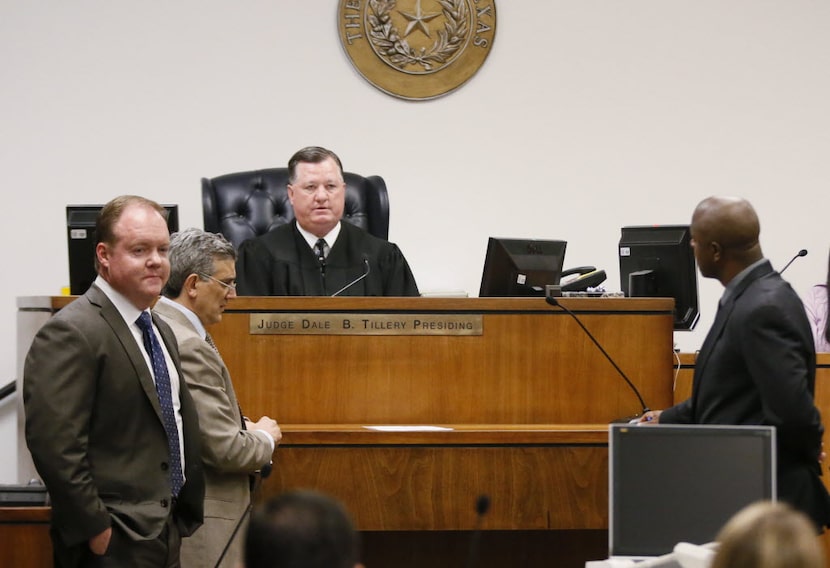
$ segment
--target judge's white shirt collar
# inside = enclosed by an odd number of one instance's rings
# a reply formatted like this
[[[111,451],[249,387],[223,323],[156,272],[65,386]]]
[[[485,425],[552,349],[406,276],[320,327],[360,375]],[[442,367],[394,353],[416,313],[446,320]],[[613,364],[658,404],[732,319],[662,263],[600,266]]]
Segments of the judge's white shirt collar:
[[[322,237],[326,242],[330,251],[339,236],[342,221],[341,221],[328,233]],[[313,250],[319,237],[302,228],[297,222],[297,228],[312,250]]]

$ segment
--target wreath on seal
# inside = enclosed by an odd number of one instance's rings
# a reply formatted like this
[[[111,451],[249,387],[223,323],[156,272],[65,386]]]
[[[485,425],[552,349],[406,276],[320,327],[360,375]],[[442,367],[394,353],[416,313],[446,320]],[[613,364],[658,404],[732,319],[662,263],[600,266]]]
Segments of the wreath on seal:
[[[371,12],[368,16],[369,26],[369,37],[377,53],[395,67],[403,71],[407,65],[421,65],[425,71],[432,71],[434,66],[444,64],[453,58],[465,43],[468,32],[468,14],[466,0],[439,0],[446,22],[443,30],[438,31],[438,38],[428,51],[427,48],[413,49],[405,39],[401,38],[397,29],[392,23],[390,13],[396,7],[396,0],[370,0],[368,4]]]

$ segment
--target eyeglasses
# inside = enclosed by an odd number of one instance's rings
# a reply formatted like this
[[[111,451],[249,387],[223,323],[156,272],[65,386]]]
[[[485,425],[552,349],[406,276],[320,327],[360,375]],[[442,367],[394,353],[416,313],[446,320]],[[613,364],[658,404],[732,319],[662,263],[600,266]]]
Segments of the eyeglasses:
[[[228,290],[236,290],[237,285],[235,281],[231,282],[225,282],[207,274],[199,272],[200,273],[196,273],[201,277],[209,279],[219,284],[224,287]]]

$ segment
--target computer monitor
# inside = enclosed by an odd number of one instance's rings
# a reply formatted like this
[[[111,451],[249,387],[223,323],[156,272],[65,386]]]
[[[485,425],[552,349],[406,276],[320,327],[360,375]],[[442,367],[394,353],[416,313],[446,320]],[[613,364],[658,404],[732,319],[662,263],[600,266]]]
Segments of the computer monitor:
[[[66,209],[70,283],[70,294],[77,295],[85,293],[96,277],[94,262],[97,237],[96,232],[96,220],[104,205],[68,205]],[[167,212],[167,220],[168,228],[171,233],[178,231],[178,205],[163,205]]]
[[[619,243],[619,256],[621,289],[627,297],[669,297],[675,299],[674,330],[693,330],[699,318],[699,307],[696,264],[690,243],[691,239],[688,225],[623,226]]]
[[[545,285],[558,285],[563,267],[567,241],[524,239],[496,238],[490,237],[488,243],[479,295],[479,297],[545,296]]]
[[[611,557],[652,557],[670,553],[678,542],[704,544],[713,541],[722,526],[739,510],[757,500],[776,500],[776,428],[769,426],[672,425],[639,425],[611,424],[609,434],[609,548]]]

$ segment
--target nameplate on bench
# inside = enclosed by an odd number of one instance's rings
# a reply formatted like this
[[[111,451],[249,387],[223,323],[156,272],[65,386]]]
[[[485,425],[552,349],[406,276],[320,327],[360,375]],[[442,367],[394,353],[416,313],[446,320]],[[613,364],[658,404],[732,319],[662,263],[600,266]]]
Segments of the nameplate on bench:
[[[250,315],[249,333],[253,335],[445,335],[482,335],[483,331],[482,315],[425,314],[421,315],[405,314],[303,313],[255,313]]]

